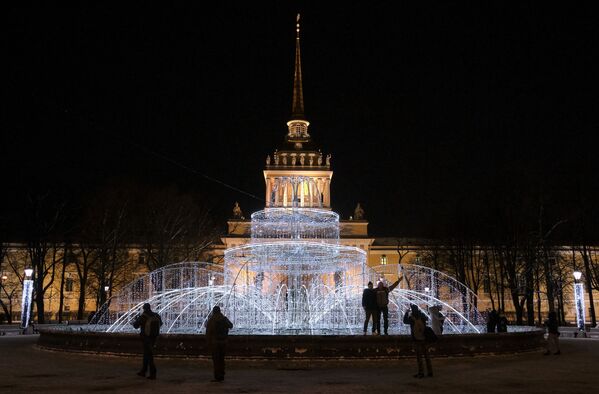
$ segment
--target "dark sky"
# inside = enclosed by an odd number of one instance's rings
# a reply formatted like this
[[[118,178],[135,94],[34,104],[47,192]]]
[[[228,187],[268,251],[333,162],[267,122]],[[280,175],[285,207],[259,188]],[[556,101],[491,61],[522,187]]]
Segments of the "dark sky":
[[[536,214],[540,199],[546,204],[547,222],[574,215],[583,201],[593,206],[599,194],[597,152],[598,30],[595,9],[546,8],[546,4],[491,2],[476,6],[449,2],[357,2],[339,7],[316,7],[317,2],[272,1],[238,5],[227,2],[197,2],[194,8],[148,8],[148,4],[98,3],[97,7],[16,8],[5,11],[1,158],[3,210],[10,211],[26,190],[57,189],[77,202],[115,179],[145,183],[158,188],[172,184],[205,200],[223,222],[236,200],[248,214],[265,204],[224,187],[156,155],[162,156],[262,198],[264,158],[283,141],[290,112],[293,69],[295,12],[302,11],[302,54],[306,113],[314,141],[333,156],[332,206],[346,219],[358,200],[364,206],[372,234],[391,236],[434,236],[452,232],[459,222],[492,235],[496,212],[509,203]]]

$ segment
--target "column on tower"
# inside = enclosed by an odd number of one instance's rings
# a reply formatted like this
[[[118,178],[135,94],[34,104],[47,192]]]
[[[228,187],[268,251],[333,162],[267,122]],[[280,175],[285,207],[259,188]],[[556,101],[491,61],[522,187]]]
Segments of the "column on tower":
[[[324,201],[323,205],[328,208],[329,206],[330,208],[330,181],[327,177],[324,182],[325,183],[324,194]]]
[[[307,207],[309,207],[309,182],[309,178],[306,178],[302,183],[302,206]]]
[[[270,207],[272,204],[271,198],[272,192],[272,178],[271,180],[270,178],[266,180],[266,197],[265,199],[266,203],[266,207]]]
[[[323,189],[322,184],[322,180],[321,178],[317,178],[316,181],[317,192],[318,206],[321,207],[322,205],[322,191]]]

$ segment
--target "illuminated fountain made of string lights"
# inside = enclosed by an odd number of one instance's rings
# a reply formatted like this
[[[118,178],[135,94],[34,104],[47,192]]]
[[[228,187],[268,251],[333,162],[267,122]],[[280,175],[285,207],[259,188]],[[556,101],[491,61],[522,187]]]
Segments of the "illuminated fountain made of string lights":
[[[234,323],[233,334],[362,334],[364,313],[361,303],[363,289],[370,280],[375,284],[380,280],[391,282],[401,273],[404,279],[398,288],[390,294],[390,333],[407,333],[408,328],[401,323],[401,316],[412,302],[418,305],[427,313],[428,306],[440,306],[446,318],[445,329],[448,333],[479,332],[480,316],[474,307],[476,296],[465,286],[441,272],[415,265],[388,265],[371,268],[366,264],[366,254],[362,249],[341,245],[339,239],[339,216],[329,209],[291,207],[287,208],[267,208],[252,215],[251,240],[248,244],[226,249],[224,266],[193,262],[173,264],[147,274],[130,284],[100,310],[93,322],[96,328],[113,332],[132,331],[131,321],[141,310],[142,305],[147,302],[162,316],[164,333],[203,333],[210,309],[217,304]]]

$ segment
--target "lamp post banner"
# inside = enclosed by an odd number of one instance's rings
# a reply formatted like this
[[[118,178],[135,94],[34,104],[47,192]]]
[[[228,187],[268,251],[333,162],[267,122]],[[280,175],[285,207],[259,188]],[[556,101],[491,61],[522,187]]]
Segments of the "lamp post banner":
[[[30,313],[32,297],[33,285],[33,280],[23,280],[23,292],[21,310],[21,324],[22,328],[27,328],[29,325]]]
[[[579,330],[583,331],[585,326],[585,308],[584,291],[582,283],[575,283],[574,287],[575,293],[576,314],[577,318],[577,326]]]

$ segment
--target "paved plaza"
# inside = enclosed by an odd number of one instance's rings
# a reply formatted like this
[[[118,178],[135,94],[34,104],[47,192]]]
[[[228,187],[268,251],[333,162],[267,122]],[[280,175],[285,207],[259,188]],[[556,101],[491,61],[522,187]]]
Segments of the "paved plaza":
[[[516,355],[434,359],[435,377],[418,380],[412,377],[416,368],[415,360],[323,362],[307,362],[298,364],[253,362],[229,360],[225,383],[211,383],[211,363],[202,360],[184,359],[157,359],[158,380],[152,381],[134,375],[140,366],[141,358],[119,357],[68,353],[42,350],[36,347],[37,336],[0,336],[0,393],[44,392],[57,393],[95,392],[174,393],[210,392],[221,393],[326,393],[369,392],[394,393],[398,392],[473,393],[558,393],[586,393],[596,391],[599,386],[599,339],[562,339],[562,356],[543,356],[540,351]]]

